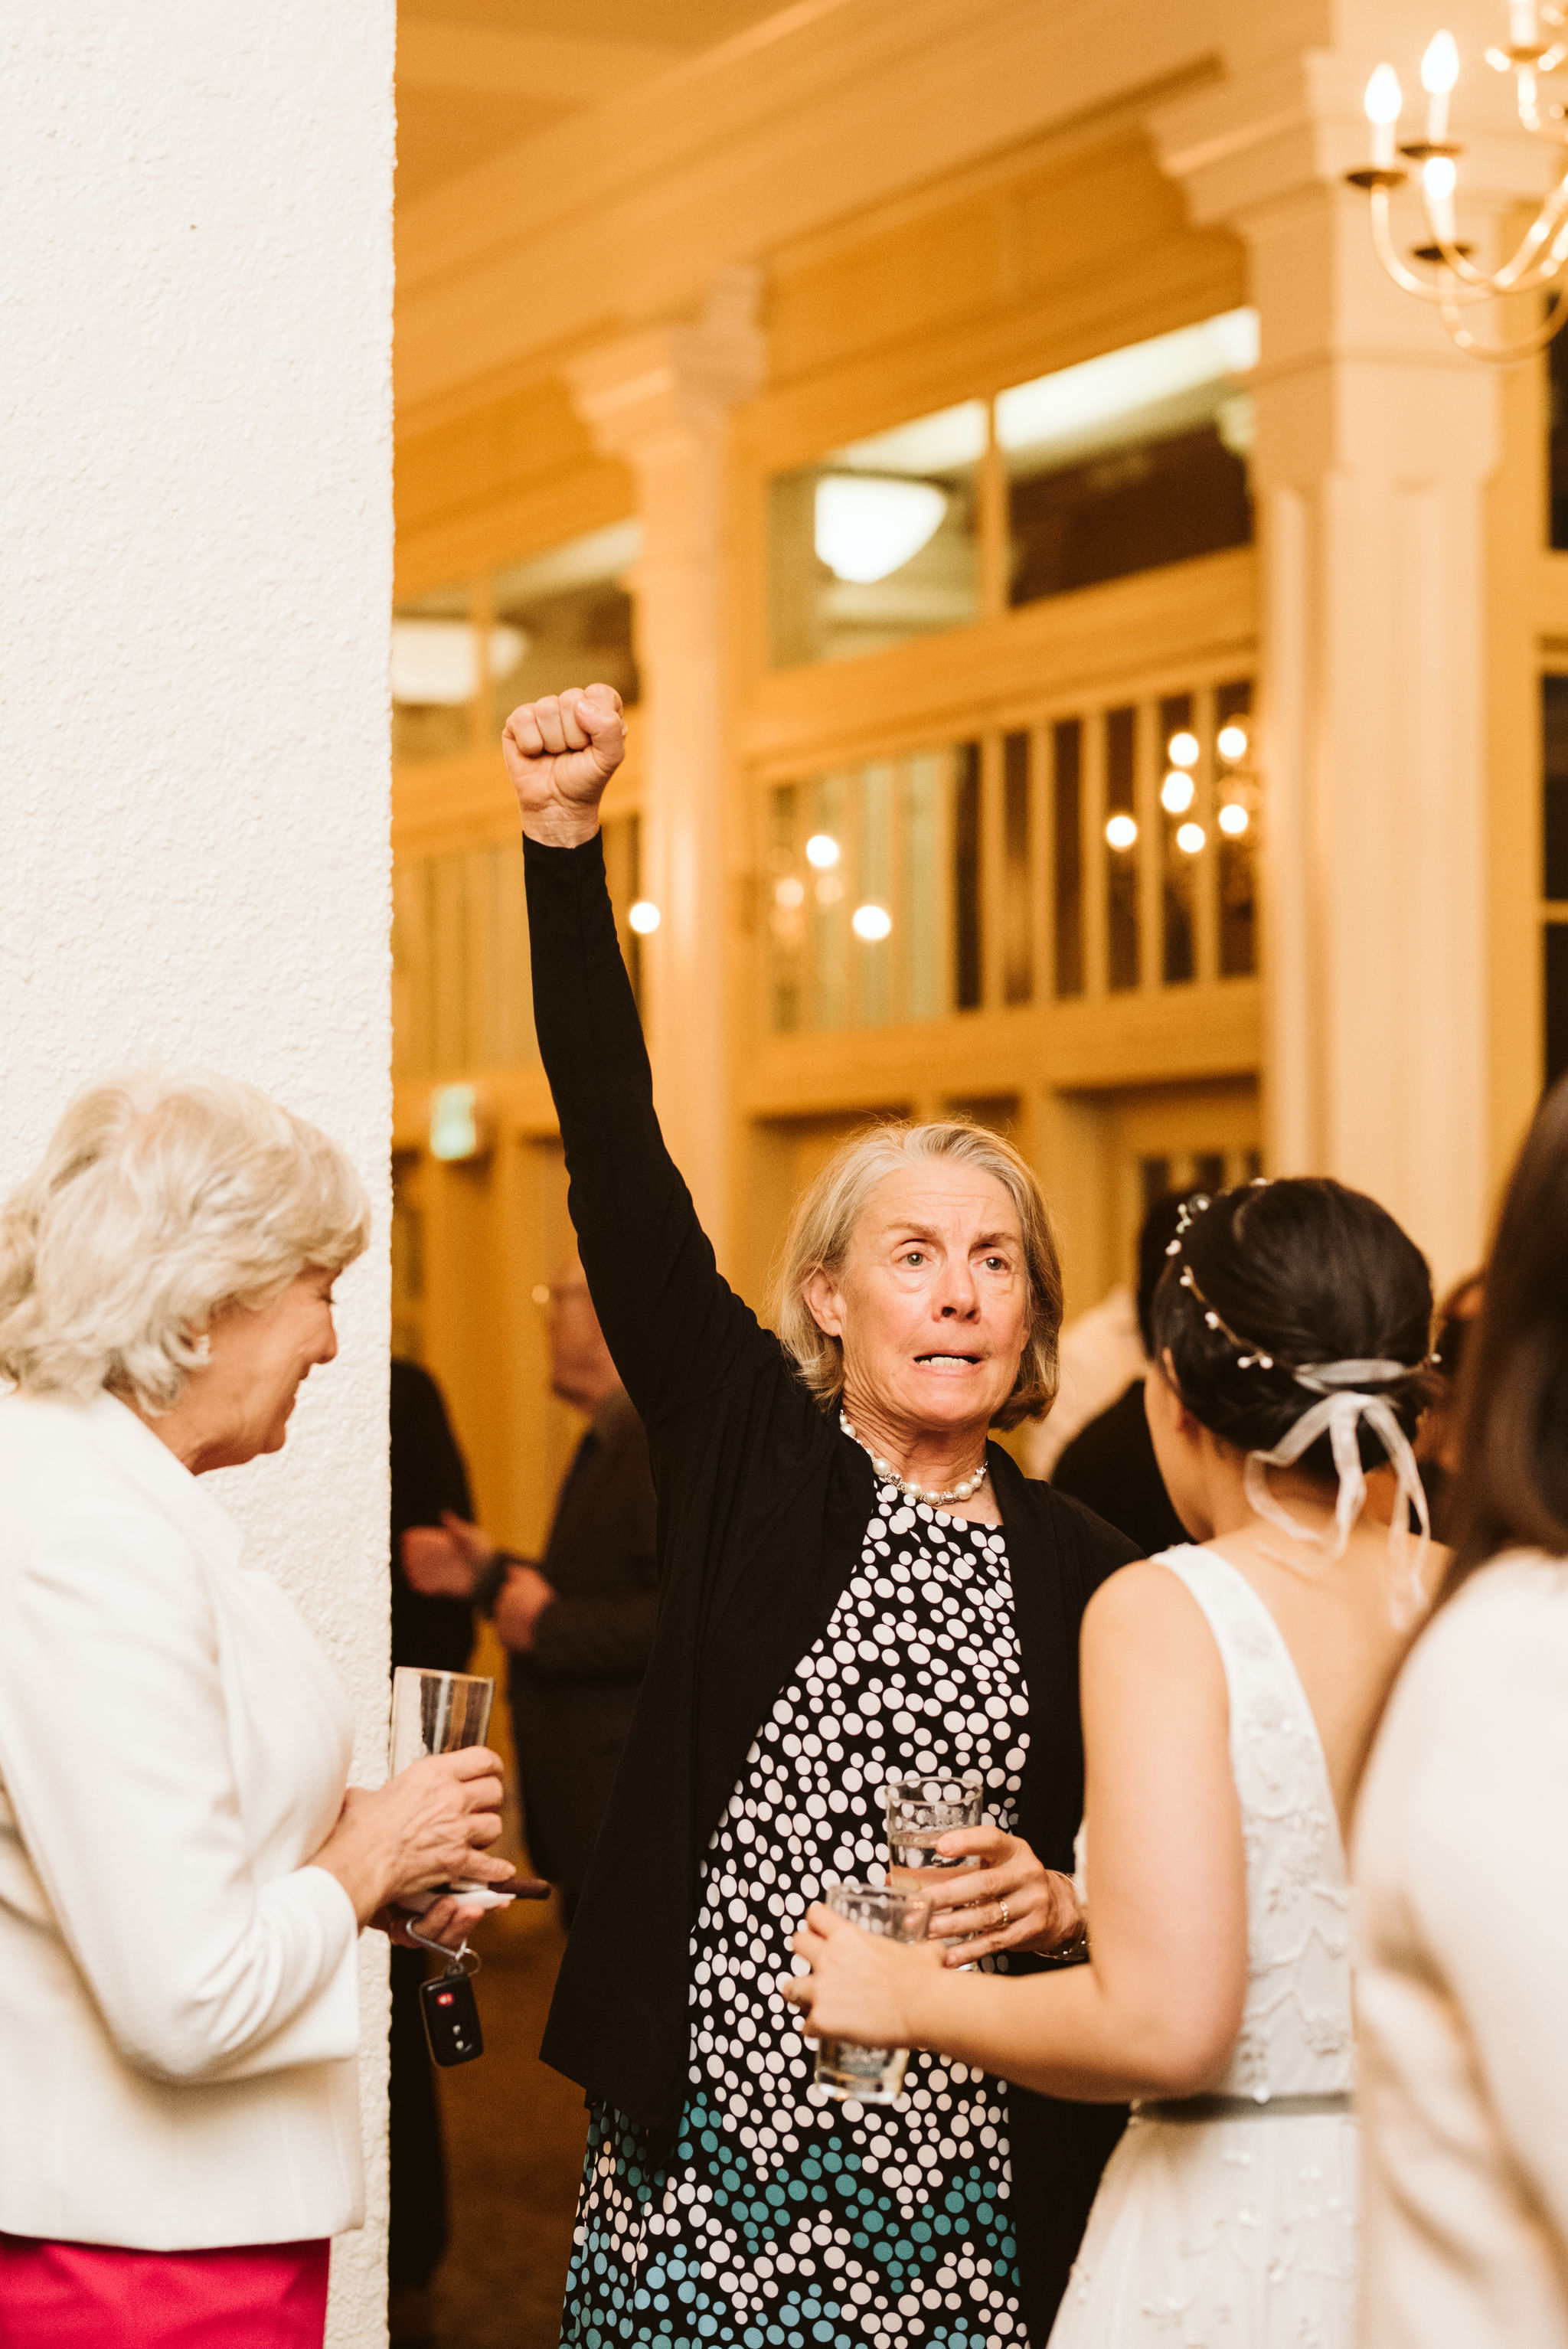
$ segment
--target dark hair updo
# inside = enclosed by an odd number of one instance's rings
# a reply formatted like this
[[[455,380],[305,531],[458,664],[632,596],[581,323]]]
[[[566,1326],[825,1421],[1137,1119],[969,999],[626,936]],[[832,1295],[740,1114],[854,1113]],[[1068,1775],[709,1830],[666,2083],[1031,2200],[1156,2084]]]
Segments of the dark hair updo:
[[[1427,1362],[1434,1300],[1427,1261],[1398,1223],[1372,1199],[1327,1178],[1291,1178],[1192,1198],[1153,1299],[1152,1319],[1155,1361],[1169,1353],[1181,1400],[1196,1419],[1218,1437],[1245,1452],[1274,1450],[1317,1398],[1293,1375],[1300,1367],[1365,1360],[1406,1365],[1398,1376],[1357,1380],[1358,1391],[1384,1395],[1409,1437],[1432,1392]],[[1296,1464],[1307,1475],[1336,1481],[1331,1440],[1326,1432]],[[1363,1466],[1386,1464],[1383,1444],[1363,1422],[1358,1431]]]

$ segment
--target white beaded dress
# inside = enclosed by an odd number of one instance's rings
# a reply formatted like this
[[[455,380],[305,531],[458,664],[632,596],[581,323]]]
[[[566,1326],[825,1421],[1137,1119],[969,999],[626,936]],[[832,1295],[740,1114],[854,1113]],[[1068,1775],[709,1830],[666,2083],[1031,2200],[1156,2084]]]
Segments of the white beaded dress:
[[[573,2349],[1023,2349],[1003,2083],[924,2052],[912,2056],[901,2103],[881,2108],[829,2100],[812,2084],[812,2054],[776,1985],[793,1967],[789,1940],[826,1884],[883,1878],[888,1858],[882,1789],[894,1772],[982,1772],[987,1817],[1011,1831],[1028,1742],[1027,1706],[1006,1547],[1001,1529],[962,1524],[881,1484],[859,1566],[824,1630],[763,1722],[710,1843],[692,1942],[692,2042],[687,2100],[673,2137],[657,2138],[603,2105],[593,2109],[562,2339]]]
[[[1241,1807],[1246,1861],[1250,1972],[1242,2029],[1225,2076],[1182,2116],[1138,2107],[1106,2170],[1048,2349],[1351,2349],[1355,2340],[1359,2138],[1347,2100],[1354,2078],[1348,1889],[1345,1857],[1322,1744],[1294,1661],[1268,1608],[1243,1576],[1216,1551],[1185,1546],[1160,1556],[1201,1605],[1222,1659],[1231,1705],[1231,1759]],[[1092,1852],[1088,1853],[1088,1902],[1092,1930]]]

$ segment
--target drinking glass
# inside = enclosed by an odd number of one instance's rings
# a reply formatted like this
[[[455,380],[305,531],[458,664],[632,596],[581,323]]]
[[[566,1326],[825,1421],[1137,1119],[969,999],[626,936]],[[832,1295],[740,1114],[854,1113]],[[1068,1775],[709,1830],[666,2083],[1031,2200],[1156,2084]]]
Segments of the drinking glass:
[[[890,1884],[911,1893],[923,1889],[912,1871],[926,1868],[977,1870],[982,1864],[977,1857],[944,1855],[934,1848],[939,1838],[951,1831],[981,1825],[984,1785],[982,1773],[976,1770],[947,1774],[899,1775],[890,1779],[885,1789]],[[959,1934],[945,1939],[945,1947],[973,1936]]]
[[[485,1743],[496,1682],[489,1677],[403,1666],[394,1671],[388,1759],[388,1774],[395,1775],[426,1756],[469,1748]]]
[[[890,2106],[900,2098],[910,2050],[904,2048],[866,2047],[826,2037],[820,2039],[815,2067],[815,2083],[834,2099]],[[830,1887],[824,1897],[830,1909],[862,1929],[908,1944],[924,1940],[932,1910],[928,1894],[901,1892],[890,1887],[850,1882]]]
[[[492,1678],[414,1667],[398,1667],[394,1671],[388,1758],[388,1774],[394,1775],[428,1755],[454,1752],[484,1744],[496,1685]],[[489,1906],[498,1905],[501,1898],[490,1889],[461,1882],[399,1898],[397,1905],[418,1916],[445,1892],[460,1892]]]

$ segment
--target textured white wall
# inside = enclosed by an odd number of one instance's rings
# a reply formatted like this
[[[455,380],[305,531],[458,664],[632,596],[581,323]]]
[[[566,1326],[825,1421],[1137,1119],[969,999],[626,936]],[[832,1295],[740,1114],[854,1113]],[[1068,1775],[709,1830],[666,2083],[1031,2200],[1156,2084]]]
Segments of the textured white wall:
[[[220,1479],[259,1557],[297,1592],[345,1674],[359,1710],[363,1772],[380,1775],[387,1689],[386,1423],[389,1094],[387,618],[390,592],[390,346],[393,0],[59,0],[0,22],[0,1185],[26,1171],[72,1091],[122,1066],[205,1064],[257,1081],[341,1138],[371,1185],[378,1223],[373,1250],[343,1281],[339,1361],[309,1382],[285,1454]],[[384,2340],[385,1961],[366,1951],[364,2075],[372,2218],[335,2255],[332,2340],[359,2348]]]

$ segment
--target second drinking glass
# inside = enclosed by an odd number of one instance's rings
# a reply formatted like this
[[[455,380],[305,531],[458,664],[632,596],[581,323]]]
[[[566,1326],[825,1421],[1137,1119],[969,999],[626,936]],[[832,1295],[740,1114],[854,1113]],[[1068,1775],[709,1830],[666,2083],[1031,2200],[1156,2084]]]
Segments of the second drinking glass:
[[[906,1891],[925,1890],[913,1871],[929,1868],[976,1870],[981,1865],[978,1857],[944,1855],[934,1847],[940,1838],[950,1832],[981,1825],[985,1783],[980,1771],[902,1775],[889,1779],[885,1790],[890,1885]],[[971,1936],[959,1934],[945,1938],[949,1947]]]

